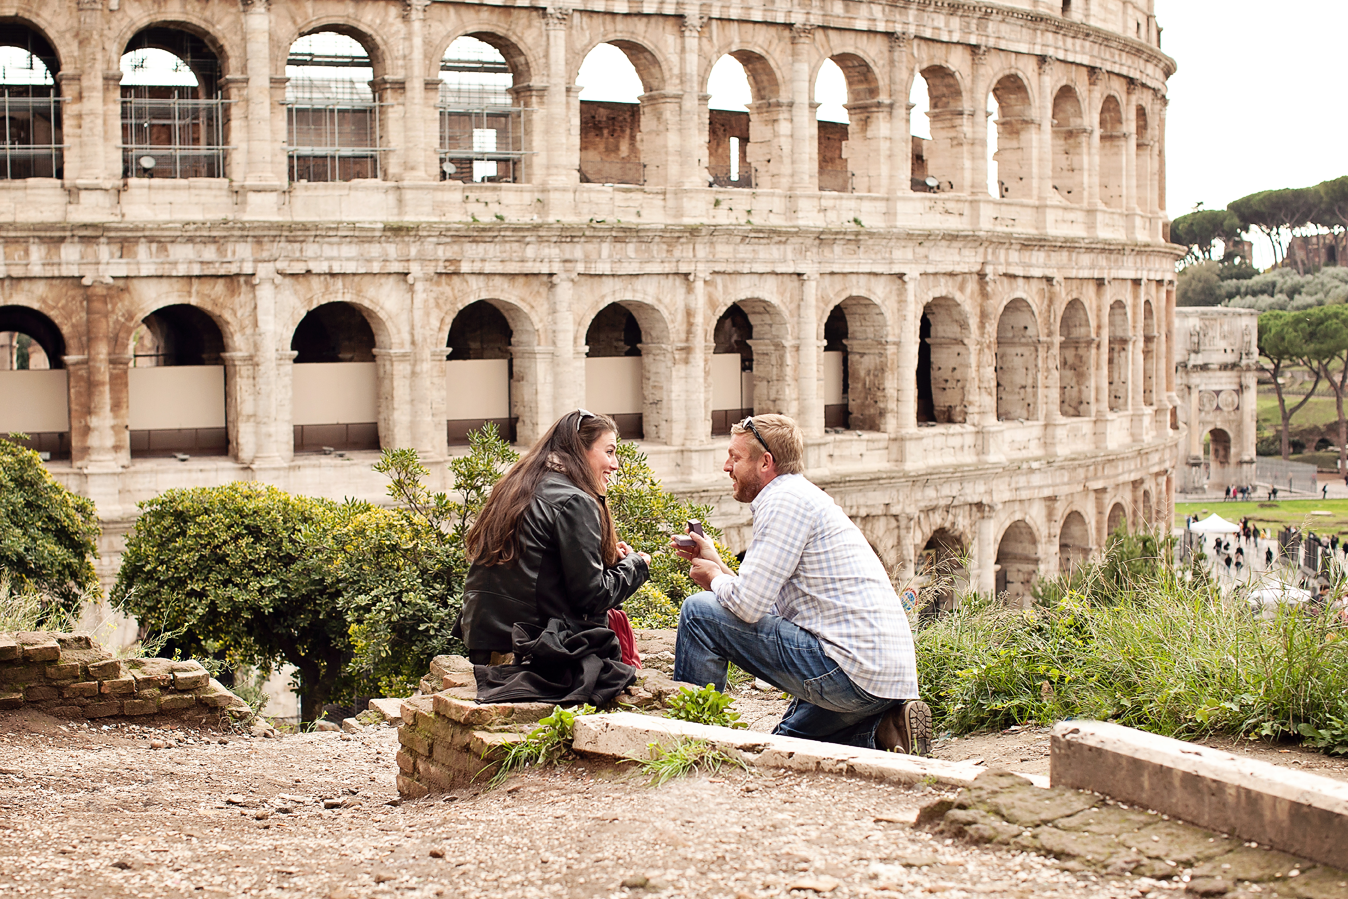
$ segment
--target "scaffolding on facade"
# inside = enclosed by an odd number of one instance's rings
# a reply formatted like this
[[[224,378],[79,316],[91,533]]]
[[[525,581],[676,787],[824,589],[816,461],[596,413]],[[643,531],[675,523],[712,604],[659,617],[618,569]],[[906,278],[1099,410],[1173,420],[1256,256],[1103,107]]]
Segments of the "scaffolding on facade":
[[[381,177],[381,105],[376,100],[368,83],[347,80],[292,77],[286,87],[288,177],[290,181],[332,182],[359,179],[377,179]]]

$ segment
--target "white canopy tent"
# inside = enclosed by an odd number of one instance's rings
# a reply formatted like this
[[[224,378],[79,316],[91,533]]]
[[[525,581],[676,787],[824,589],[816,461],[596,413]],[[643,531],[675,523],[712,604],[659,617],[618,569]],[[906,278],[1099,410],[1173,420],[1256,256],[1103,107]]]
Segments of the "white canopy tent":
[[[1207,518],[1191,523],[1188,530],[1199,533],[1219,533],[1226,534],[1240,532],[1240,526],[1226,520],[1214,513]]]

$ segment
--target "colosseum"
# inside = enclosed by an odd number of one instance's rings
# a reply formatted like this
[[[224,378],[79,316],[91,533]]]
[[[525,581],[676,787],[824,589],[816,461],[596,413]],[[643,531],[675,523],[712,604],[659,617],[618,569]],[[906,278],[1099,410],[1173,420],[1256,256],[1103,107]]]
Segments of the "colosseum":
[[[1164,143],[1167,79],[1173,72],[1149,0],[939,0],[735,2],[572,0],[551,7],[524,0],[3,0],[0,4],[0,78],[6,127],[0,188],[0,431],[24,430],[61,481],[95,500],[105,528],[102,565],[109,576],[138,503],[170,487],[253,479],[316,495],[384,498],[384,483],[369,467],[380,447],[412,447],[434,463],[461,451],[469,429],[491,420],[525,446],[559,414],[579,406],[614,414],[670,488],[710,503],[736,549],[749,538],[747,509],[731,501],[720,470],[729,423],[750,412],[785,411],[804,423],[809,473],[854,517],[898,580],[950,563],[976,588],[1023,597],[1035,573],[1051,574],[1097,551],[1113,527],[1168,521],[1174,496],[1174,248],[1166,243]],[[634,83],[624,100],[588,98],[578,79],[592,53],[609,62],[603,81]],[[713,74],[745,86],[741,102],[726,102]]]

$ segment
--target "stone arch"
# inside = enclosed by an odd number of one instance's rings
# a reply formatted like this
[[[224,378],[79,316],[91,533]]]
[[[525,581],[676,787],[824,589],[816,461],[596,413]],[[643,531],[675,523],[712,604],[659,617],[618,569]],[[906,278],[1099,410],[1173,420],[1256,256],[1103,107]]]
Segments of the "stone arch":
[[[662,53],[648,43],[626,32],[620,32],[595,39],[574,57],[573,73],[578,71],[583,62],[595,48],[603,44],[609,44],[621,51],[632,65],[641,81],[643,91],[649,93],[667,90],[667,72],[671,68]]]
[[[1075,87],[1063,84],[1055,93],[1052,106],[1052,186],[1062,200],[1075,204],[1082,204],[1084,200],[1084,178],[1086,167],[1086,141],[1089,131],[1082,110],[1082,103]]]
[[[588,317],[585,333],[586,353],[586,408],[612,416],[619,423],[621,437],[667,442],[669,437],[667,386],[672,378],[672,351],[667,320],[662,309],[644,300],[622,299],[607,303]]]
[[[65,370],[66,342],[60,326],[46,314],[30,306],[0,304],[0,395],[5,399],[0,405],[0,436],[22,431],[28,437],[21,444],[56,459],[69,458],[71,453],[70,376]]]
[[[1143,303],[1142,339],[1143,345],[1143,406],[1156,406],[1156,344],[1157,340],[1156,319],[1151,301],[1147,299]]]
[[[1064,308],[1059,325],[1059,413],[1064,417],[1089,417],[1092,411],[1094,366],[1093,361],[1094,342],[1089,314],[1085,305],[1080,299],[1073,298]]]
[[[488,300],[479,300],[468,304],[457,311],[449,325],[446,338],[445,393],[446,438],[450,445],[467,445],[469,432],[491,423],[506,440],[513,442],[516,436],[512,392],[514,330],[508,317],[498,305]]]
[[[1110,208],[1121,209],[1124,205],[1125,158],[1127,137],[1122,109],[1118,97],[1112,94],[1104,98],[1099,116],[1099,162],[1098,191],[1101,204]]]
[[[885,431],[887,427],[887,410],[891,407],[890,391],[887,385],[887,322],[883,308],[869,297],[851,295],[834,304],[820,320],[819,338],[824,341],[824,410],[826,427],[840,427],[871,431]]]
[[[967,315],[959,302],[947,296],[932,299],[924,306],[919,325],[916,383],[917,401],[917,422],[922,423],[945,424],[964,423],[967,418],[968,389],[970,384],[970,329]]]
[[[1120,411],[1127,410],[1129,406],[1129,384],[1131,367],[1129,363],[1130,345],[1129,319],[1126,306],[1121,300],[1116,300],[1110,306],[1108,316],[1108,382],[1109,388],[1108,407],[1110,411]]]
[[[1033,148],[1035,121],[1032,96],[1022,73],[1013,70],[1000,75],[994,82],[990,92],[997,105],[997,118],[988,125],[995,130],[997,148],[995,153],[997,197],[1016,199],[1033,199]]]
[[[466,444],[468,431],[480,427],[484,421],[492,421],[506,439],[531,445],[552,422],[541,420],[539,402],[542,372],[551,360],[550,350],[540,350],[538,343],[540,333],[532,310],[522,302],[506,299],[491,290],[479,290],[456,298],[439,321],[439,333],[450,335],[445,341],[451,352],[446,367],[446,397],[442,407],[447,424],[447,435],[451,444]],[[451,343],[455,324],[465,312],[479,305],[489,307],[505,319],[508,336],[498,332],[494,340],[498,345],[492,352],[455,351]],[[467,366],[451,364],[480,359],[505,360],[507,364]],[[463,380],[483,383],[483,388],[473,393],[466,393],[458,387]],[[499,346],[502,336],[506,336],[506,347]]]
[[[1208,486],[1224,488],[1233,484],[1236,468],[1232,463],[1232,454],[1233,442],[1230,433],[1226,429],[1213,427],[1203,437],[1204,457]]]
[[[918,575],[931,594],[930,602],[922,608],[920,614],[923,619],[930,620],[958,607],[959,590],[967,588],[969,580],[967,565],[968,543],[957,530],[947,527],[938,527],[931,532],[918,550]]]
[[[776,304],[766,299],[750,297],[738,300],[717,310],[712,336],[713,345],[713,433],[728,433],[728,425],[743,415],[785,411],[789,408],[790,387],[789,383],[790,361],[787,350],[789,328],[785,314]],[[741,376],[738,391],[732,381],[731,363],[714,357],[738,356]],[[743,404],[737,409],[727,405],[727,397],[737,392]],[[747,337],[740,330],[746,321],[751,331]]]
[[[917,190],[961,192],[965,190],[962,163],[965,125],[964,88],[956,71],[942,64],[932,64],[922,68],[918,73],[926,85],[929,105],[927,114],[930,123],[931,137],[929,141],[913,140],[913,189]],[[935,188],[926,186],[928,177],[938,182]]]
[[[777,65],[764,49],[739,46],[712,55],[710,64],[703,73],[701,84],[708,84],[712,68],[726,56],[733,58],[743,69],[749,86],[751,101],[746,112],[708,109],[708,168],[710,185],[722,187],[784,189],[789,187],[785,174],[788,161],[774,150],[773,136],[777,133],[779,121],[790,116],[789,110],[775,102],[780,96],[784,82]]]
[[[523,107],[529,106],[534,89],[528,81],[529,62],[515,42],[488,32],[457,34],[443,46],[436,58],[439,87],[437,102],[438,123],[437,162],[438,179],[465,182],[518,182],[527,180],[528,149],[533,146],[533,118],[526,118]]]
[[[1025,519],[1019,519],[1009,524],[1000,537],[996,556],[996,592],[1011,607],[1029,608],[1032,603],[1032,588],[1037,577],[1040,562],[1038,539],[1033,529]]]
[[[1015,298],[1006,304],[998,318],[996,352],[996,406],[998,419],[1031,421],[1039,418],[1038,394],[1039,380],[1039,337],[1038,326],[1034,311],[1024,298]]]
[[[880,151],[880,122],[889,112],[879,100],[880,88],[875,66],[860,54],[848,50],[819,60],[811,77],[814,92],[818,91],[819,79],[826,63],[830,63],[841,72],[846,87],[845,116],[841,122],[824,118],[822,106],[817,117],[817,169],[819,189],[842,192],[877,192],[880,187],[880,174],[875,155]]]
[[[1113,535],[1121,526],[1126,530],[1129,525],[1126,507],[1122,502],[1115,502],[1111,507],[1108,513],[1106,521],[1106,531],[1107,535]]]
[[[284,71],[290,48],[300,38],[324,32],[331,32],[348,37],[359,43],[369,57],[376,79],[387,74],[390,42],[380,36],[369,27],[369,23],[342,16],[320,16],[311,19],[296,28],[283,40],[278,40],[275,53],[285,53],[273,67],[273,71]]]
[[[106,61],[110,71],[115,70],[121,57],[132,48],[131,44],[148,32],[146,46],[157,47],[182,58],[180,42],[166,32],[177,32],[189,35],[199,40],[209,49],[218,67],[216,78],[235,73],[232,61],[235,57],[242,58],[242,49],[233,46],[233,40],[221,34],[220,23],[179,10],[169,14],[151,13],[140,16],[123,26],[107,45],[109,52],[117,54]],[[198,74],[198,79],[212,74],[204,71]]]
[[[1059,551],[1059,569],[1061,574],[1068,574],[1086,563],[1091,553],[1090,529],[1086,518],[1081,512],[1073,510],[1066,515],[1059,529],[1058,547]]]
[[[672,129],[678,129],[679,95],[665,92],[666,65],[657,53],[643,42],[627,37],[612,37],[591,45],[577,67],[577,76],[590,57],[604,47],[620,53],[635,73],[642,87],[635,96],[593,98],[584,96],[597,86],[589,83],[578,99],[577,115],[579,123],[579,170],[581,183],[667,184],[669,180],[669,149]]]
[[[359,179],[381,179],[384,175],[383,153],[388,139],[382,108],[392,103],[391,86],[383,77],[387,72],[387,54],[383,45],[370,31],[339,18],[317,20],[305,26],[287,45],[285,101],[288,181],[341,182]],[[295,49],[303,41],[317,50]],[[341,37],[347,39],[364,52],[361,56]],[[368,60],[369,80],[360,77]]]
[[[443,35],[433,46],[429,61],[435,66],[438,74],[440,64],[454,41],[461,37],[471,37],[490,45],[500,54],[513,75],[516,85],[530,84],[534,79],[535,71],[546,71],[546,66],[541,57],[536,58],[523,48],[531,43],[520,35],[493,22],[482,21],[469,23]]]
[[[61,59],[47,35],[51,32],[30,19],[14,18],[0,23],[0,48],[7,48],[7,56],[22,55],[27,67],[45,69],[45,79],[20,76],[7,77],[0,84],[0,99],[4,100],[5,113],[3,119],[5,150],[0,157],[0,180],[64,177],[64,111],[62,107],[60,79]]]
[[[294,327],[288,349],[295,354],[290,370],[295,453],[327,452],[333,450],[378,450],[382,445],[381,430],[390,435],[387,404],[384,400],[392,374],[387,355],[377,351],[389,347],[389,331],[382,317],[371,307],[354,299],[338,298],[313,305]]]

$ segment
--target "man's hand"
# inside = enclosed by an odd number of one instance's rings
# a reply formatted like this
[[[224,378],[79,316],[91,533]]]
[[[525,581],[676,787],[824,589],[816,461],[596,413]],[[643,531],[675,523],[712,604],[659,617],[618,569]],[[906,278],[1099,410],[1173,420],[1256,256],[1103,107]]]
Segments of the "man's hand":
[[[705,590],[710,590],[712,581],[723,572],[719,562],[714,562],[701,558],[693,559],[690,569],[690,578],[700,587]]]
[[[695,542],[695,549],[685,549],[671,540],[670,546],[679,557],[691,561],[690,578],[703,589],[710,589],[711,581],[720,574],[734,574],[723,562],[712,541],[703,535],[690,532],[685,536]]]

